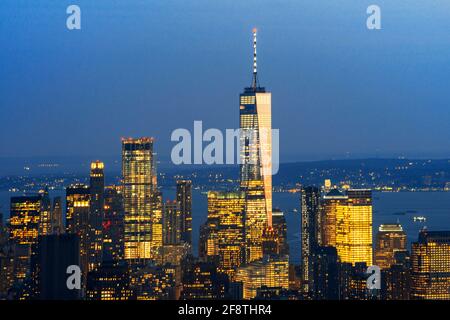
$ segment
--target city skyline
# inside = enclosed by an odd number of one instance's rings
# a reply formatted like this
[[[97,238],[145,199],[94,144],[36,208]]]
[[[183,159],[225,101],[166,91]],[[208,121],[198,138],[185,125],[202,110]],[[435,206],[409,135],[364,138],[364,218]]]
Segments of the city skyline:
[[[311,43],[300,46],[288,39],[301,23],[282,36],[269,30],[282,27],[292,8],[306,8],[307,15],[324,7],[322,0],[314,4],[286,2],[278,8],[287,14],[284,20],[268,11],[269,3],[249,15],[268,23],[248,30],[245,42],[253,51],[239,50],[241,44],[217,51],[216,45],[230,41],[230,35],[218,31],[206,44],[204,36],[213,30],[191,30],[187,41],[171,28],[180,25],[201,27],[195,17],[212,9],[237,10],[236,20],[242,19],[249,3],[232,5],[223,1],[211,7],[205,0],[193,0],[188,5],[193,16],[178,14],[176,26],[159,25],[168,34],[157,34],[157,43],[140,42],[137,56],[152,48],[135,61],[129,54],[127,43],[104,58],[94,73],[83,70],[93,57],[95,62],[113,38],[100,38],[90,56],[78,57],[74,44],[62,46],[74,55],[67,60],[84,62],[63,77],[50,68],[42,75],[48,80],[35,83],[34,90],[53,84],[54,96],[44,90],[32,96],[42,114],[22,109],[28,98],[15,86],[21,75],[0,78],[0,85],[6,83],[5,105],[18,98],[18,110],[5,108],[8,116],[0,133],[5,152],[24,157],[37,150],[48,158],[47,150],[80,153],[95,149],[96,158],[78,164],[79,172],[54,161],[15,163],[21,170],[19,174],[0,174],[0,300],[101,300],[105,301],[202,300],[301,300],[450,300],[450,158],[437,160],[397,158],[285,163],[279,167],[279,151],[298,157],[304,154],[346,151],[347,159],[357,152],[402,152],[392,146],[416,146],[422,142],[426,152],[444,152],[448,125],[444,112],[446,94],[436,97],[422,85],[428,81],[412,49],[403,65],[393,64],[392,53],[399,49],[397,42],[390,53],[381,57],[374,40],[386,46],[402,32],[384,40],[393,13],[403,17],[397,21],[407,23],[411,16],[399,14],[400,6],[383,4],[383,29],[376,15],[379,5],[368,6],[364,19],[372,8],[379,27],[371,28],[369,18],[365,31],[354,36],[375,51],[369,53],[346,51],[357,42],[330,42],[313,31],[308,35],[332,50],[305,62],[303,53],[294,59],[293,50],[311,47]],[[107,5],[91,6],[80,0],[84,21],[81,28],[78,4],[68,6],[66,13],[74,12],[73,21],[67,20],[66,36],[73,37],[88,44],[91,17],[106,18],[96,11]],[[111,36],[121,38],[141,23],[134,18],[146,16],[141,9],[157,6],[162,20],[179,0],[161,4],[130,1],[131,19]],[[247,307],[258,315],[265,314],[265,304],[245,306],[239,302],[229,306],[239,315],[247,315]],[[72,81],[74,93],[55,115],[55,106],[41,107],[39,98],[45,96],[50,105],[65,98]],[[250,81],[243,81],[237,90],[234,84],[243,80],[222,66],[239,65],[241,74],[251,74]],[[422,78],[414,79],[403,67],[414,65]],[[186,305],[177,312],[188,313],[190,308],[211,314],[212,310]],[[239,58],[216,63],[235,48]],[[293,74],[304,69],[306,74],[292,78],[285,66],[291,63]],[[119,3],[109,6],[112,17],[123,9]],[[214,60],[191,54],[200,48]],[[221,90],[217,91],[210,75],[218,75]],[[172,129],[170,142],[157,138]],[[137,61],[142,70],[134,70],[135,79],[128,74]],[[100,155],[116,149],[115,160]],[[2,204],[7,198],[10,215],[4,215]],[[347,5],[331,4],[329,9],[350,9]],[[8,48],[3,56],[20,60]],[[268,31],[260,47],[260,28]],[[286,77],[283,83],[276,75],[279,68]],[[188,76],[185,86],[172,85]],[[318,21],[332,19],[328,11]],[[357,26],[348,22],[343,29],[350,30]],[[433,82],[446,79],[433,73]],[[378,63],[367,68],[368,57]],[[59,6],[55,5],[46,13],[51,16]],[[354,66],[346,65],[344,57],[353,60]],[[39,21],[40,4],[33,15]],[[322,66],[328,56],[335,62]],[[155,30],[140,34],[151,38]],[[170,161],[164,156],[172,146]],[[396,88],[398,74],[404,81]],[[229,94],[235,101],[227,108]],[[104,112],[106,98],[111,108]],[[329,26],[322,29],[340,34]],[[298,83],[311,89],[303,92]],[[41,139],[51,133],[55,139]],[[153,56],[161,54],[154,66]],[[222,29],[229,25],[218,20]],[[433,87],[439,94],[444,87]],[[9,1],[2,7],[10,11]],[[176,48],[172,55],[163,52]],[[37,76],[30,71],[29,81]],[[25,135],[29,143],[20,142]],[[64,124],[63,134],[57,129]]]

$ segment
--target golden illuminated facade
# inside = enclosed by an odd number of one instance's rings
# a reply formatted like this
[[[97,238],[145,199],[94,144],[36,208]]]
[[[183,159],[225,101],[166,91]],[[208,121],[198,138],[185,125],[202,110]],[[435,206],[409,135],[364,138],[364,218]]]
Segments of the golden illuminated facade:
[[[336,220],[337,212],[339,212],[338,215],[342,217],[347,209],[347,201],[348,197],[339,192],[336,188],[330,191],[330,192],[323,196],[321,207],[321,233],[320,244],[323,246],[331,246],[336,247]]]
[[[411,299],[421,300],[425,299],[430,300],[450,300],[450,231],[432,232],[424,230],[420,232],[418,241],[412,244],[411,260],[412,268],[411,276],[412,282],[411,295]]]
[[[258,289],[264,286],[271,288],[276,288],[289,289],[289,261],[288,256],[265,256],[263,259],[252,262],[239,268],[236,273],[235,282],[242,282],[243,286],[243,299],[252,299],[256,297]]]
[[[40,195],[35,196],[30,196],[12,197],[10,204],[10,232],[9,239],[15,246],[15,255],[14,259],[15,269],[14,278],[17,280],[22,281],[30,270],[30,259],[33,252],[32,250],[38,242],[41,204],[42,199]]]
[[[245,201],[244,200],[244,194],[241,192],[216,192],[210,191],[208,194],[208,220],[207,222],[209,230],[206,247],[207,256],[214,256],[218,257],[218,270],[227,274],[232,278],[235,271],[244,261],[244,222],[243,218]]]
[[[163,245],[163,212],[162,193],[156,189],[156,185],[153,185],[153,190],[151,198],[152,220],[152,230],[151,245],[153,258],[158,258],[160,250]]]
[[[37,243],[39,232],[41,201],[41,196],[25,196],[21,197],[12,197],[11,200],[10,233],[10,239],[15,243],[19,244],[32,245]]]
[[[240,94],[240,121],[241,137],[240,135],[241,190],[245,192],[246,196],[246,209],[245,224],[247,248],[246,261],[249,262],[257,260],[262,257],[262,246],[263,230],[272,223],[272,146],[271,111],[271,93],[266,92],[265,88],[259,86],[257,78],[256,51],[256,30],[254,30],[254,53],[253,76],[252,86],[245,89],[244,93]]]
[[[370,190],[360,189],[347,190],[347,202],[345,206],[338,205],[336,208],[336,248],[341,262],[346,262],[354,264],[358,262],[365,262],[368,266],[372,265],[372,194]]]
[[[407,243],[406,236],[405,232],[400,224],[382,224],[379,228],[377,235],[376,234],[374,263],[382,269],[386,269],[391,267],[392,265],[396,263],[395,257],[395,253],[400,251],[405,252]]]
[[[142,259],[151,259],[155,257],[162,243],[162,238],[160,232],[162,233],[161,218],[161,212],[154,216],[152,208],[154,182],[153,175],[154,171],[153,164],[153,138],[141,138],[135,139],[129,138],[122,140],[122,172],[123,178],[124,214],[124,259],[137,262]],[[154,242],[152,237],[156,230],[158,240]],[[158,227],[154,230],[155,223]]]

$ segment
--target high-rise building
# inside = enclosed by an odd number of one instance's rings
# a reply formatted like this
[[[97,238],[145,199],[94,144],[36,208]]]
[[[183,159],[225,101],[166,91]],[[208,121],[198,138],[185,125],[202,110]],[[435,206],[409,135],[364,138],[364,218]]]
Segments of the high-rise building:
[[[27,196],[11,197],[10,220],[10,240],[16,243],[21,244],[32,245],[37,243],[39,232],[41,204],[42,197],[39,195],[33,195],[31,196]]]
[[[339,297],[339,278],[338,257],[336,248],[332,247],[324,247],[320,246],[315,249],[313,268],[313,279],[314,279],[311,298],[319,300],[337,300]]]
[[[371,290],[367,288],[368,273],[366,273],[367,269],[367,264],[364,262],[360,263],[358,262],[354,264],[348,262],[338,263],[339,275],[339,300],[371,300],[376,298],[378,290]]]
[[[102,225],[104,213],[104,191],[105,187],[104,168],[104,163],[99,161],[91,162],[90,173],[90,202],[89,225],[90,232],[89,239],[90,237],[89,250],[89,270],[93,270],[98,267],[99,267],[102,261],[102,255],[103,251],[102,246],[103,244]]]
[[[408,251],[396,251],[394,254],[394,263],[387,269],[381,270],[381,296],[383,300],[410,300],[411,284],[411,270],[410,257]]]
[[[419,233],[418,241],[412,244],[411,261],[412,269],[411,276],[412,282],[411,295],[411,299],[421,300],[423,299],[450,300],[450,231],[430,231],[424,230]]]
[[[63,222],[62,203],[62,199],[58,196],[53,198],[52,207],[52,234],[60,234],[65,232],[65,230]]]
[[[129,138],[127,139],[122,139],[122,174],[123,178],[124,216],[124,258],[130,262],[138,262],[143,259],[152,259],[157,253],[158,248],[155,248],[152,239],[152,230],[154,219],[152,212],[153,170],[153,138],[141,138],[135,139]]]
[[[8,238],[8,234],[7,229],[3,222],[3,213],[0,212],[0,300],[7,299],[9,291],[12,287],[14,282],[14,256],[13,247],[9,243]]]
[[[278,239],[279,250],[278,250],[280,255],[289,255],[289,246],[287,236],[287,224],[284,213],[280,210],[278,209],[274,209],[272,213],[272,227],[276,234]]]
[[[378,232],[376,236],[375,249],[375,255],[374,259],[375,264],[382,269],[387,269],[395,263],[395,253],[399,251],[406,251],[406,247],[407,243],[406,239],[406,235],[401,225],[399,224],[382,224],[379,228]]]
[[[217,261],[219,271],[226,273],[232,278],[236,270],[244,261],[244,247],[245,243],[244,236],[244,212],[245,200],[243,192],[220,192],[210,191],[208,194],[208,209],[207,228],[208,234],[205,240],[206,255],[213,258],[209,260]]]
[[[320,244],[323,246],[336,246],[336,216],[343,216],[347,209],[347,203],[348,197],[336,189],[331,189],[328,193],[324,195],[322,199],[321,210],[321,235]]]
[[[372,195],[371,190],[359,189],[351,189],[347,191],[347,201],[346,206],[337,205],[336,214],[336,247],[341,262],[346,262],[354,264],[358,262],[365,262],[368,266],[372,265]]]
[[[261,287],[273,288],[289,289],[289,264],[287,256],[274,256],[266,255],[263,259],[249,263],[238,268],[234,281],[237,282],[242,282],[243,286],[243,299],[254,299],[257,295],[258,289],[263,288]]]
[[[42,199],[41,195],[28,196],[12,197],[10,201],[10,233],[9,238],[14,246],[14,272],[15,280],[19,281],[23,281],[30,272],[31,257],[35,254],[35,246],[38,240],[40,221],[40,215],[42,204]]]
[[[314,257],[316,249],[319,245],[320,233],[320,189],[316,187],[302,187],[301,194],[301,243],[302,275],[302,291],[307,295],[311,293],[314,286],[314,277],[313,279],[314,271]]]
[[[39,191],[39,194],[41,198],[40,218],[39,223],[39,235],[48,235],[52,233],[52,219],[51,200],[49,196],[48,188],[47,187],[44,189]]]
[[[152,220],[152,239],[151,244],[152,252],[155,252],[154,256],[155,254],[156,259],[159,257],[161,248],[163,245],[163,213],[164,213],[162,192],[159,191],[155,185],[153,185],[154,189],[151,198]],[[155,184],[157,179],[154,179]]]
[[[164,205],[163,224],[163,245],[175,245],[180,244],[181,240],[181,234],[182,218],[178,201],[166,201]]]
[[[75,234],[79,237],[80,253],[80,265],[85,280],[89,267],[90,237],[89,217],[90,209],[90,191],[88,186],[83,184],[72,184],[66,188],[66,232],[69,234]]]
[[[192,182],[189,180],[177,180],[176,199],[178,203],[181,217],[181,241],[192,244]]]
[[[105,200],[104,205],[104,215],[102,224],[103,230],[102,229],[103,237],[103,261],[118,261],[123,259],[124,255],[123,256],[124,222],[124,213],[123,204],[122,187],[110,186],[106,187],[104,196]]]
[[[74,265],[79,266],[79,238],[73,234],[63,234],[61,235],[55,235],[39,236],[36,256],[33,263],[34,285],[36,289],[34,290],[35,298],[43,300],[75,300],[81,297],[81,290],[75,289],[69,289],[66,284],[68,276],[67,271],[68,267]]]
[[[245,222],[246,240],[247,244],[246,261],[249,262],[262,258],[262,246],[263,230],[272,224],[272,154],[271,111],[271,93],[266,91],[265,88],[259,86],[257,71],[256,38],[257,32],[254,28],[253,33],[254,56],[253,58],[253,77],[251,86],[246,88],[240,96],[240,127],[241,131],[240,140],[240,157],[241,169],[240,178],[241,190],[245,192],[246,196]]]

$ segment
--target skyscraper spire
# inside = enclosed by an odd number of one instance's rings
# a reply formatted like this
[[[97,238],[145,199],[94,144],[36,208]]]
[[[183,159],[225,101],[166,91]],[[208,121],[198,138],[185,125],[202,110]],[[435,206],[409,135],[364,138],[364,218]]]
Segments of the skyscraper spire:
[[[258,88],[257,71],[257,29],[255,28],[254,27],[252,31],[253,33],[253,50],[254,48],[253,57],[253,71],[252,88],[256,90],[257,86]]]

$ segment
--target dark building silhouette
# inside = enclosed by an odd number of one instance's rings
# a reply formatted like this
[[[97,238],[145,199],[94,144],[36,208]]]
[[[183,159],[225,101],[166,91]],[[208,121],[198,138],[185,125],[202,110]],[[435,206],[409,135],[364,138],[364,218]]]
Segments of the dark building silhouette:
[[[183,275],[182,280],[183,286],[181,296],[181,300],[188,300],[223,299],[227,297],[229,283],[227,274],[219,273],[218,274],[216,266],[214,263],[199,262],[190,260],[192,261],[186,261],[183,266]]]
[[[314,257],[313,268],[313,298],[320,300],[335,300],[339,299],[339,276],[338,257],[336,248],[332,247],[317,247]]]
[[[314,286],[314,259],[315,251],[319,245],[320,231],[320,188],[310,186],[302,188],[301,193],[301,258],[303,271],[302,274],[302,290],[305,295],[309,296],[312,294]]]
[[[181,220],[181,241],[192,244],[192,182],[189,180],[177,180],[176,200],[178,203],[180,212]]]
[[[123,197],[120,187],[112,186],[106,188],[104,196],[105,200],[104,205],[104,215],[102,224],[103,242],[103,247],[102,245],[103,252],[102,256],[104,261],[118,261],[124,258],[123,246],[124,232],[124,220]]]
[[[37,254],[33,262],[34,287],[35,286],[34,294],[37,299],[46,300],[72,300],[81,298],[81,290],[74,289],[70,291],[67,286],[67,279],[71,275],[67,273],[67,268],[72,265],[79,266],[80,261],[79,254],[79,240],[77,236],[72,234],[64,234],[60,235],[54,235],[40,236],[37,247]]]
[[[163,245],[176,245],[181,243],[181,234],[182,218],[178,201],[166,201],[164,205],[163,220]]]
[[[102,247],[103,243],[102,226],[104,211],[104,189],[105,185],[104,176],[104,163],[99,161],[91,162],[90,177],[90,201],[89,224],[89,250],[88,255],[89,271],[93,270],[101,265],[103,252]]]
[[[407,251],[399,251],[394,253],[394,263],[387,269],[381,270],[381,296],[383,300],[410,300],[411,283],[411,266],[410,259],[409,255]]]

